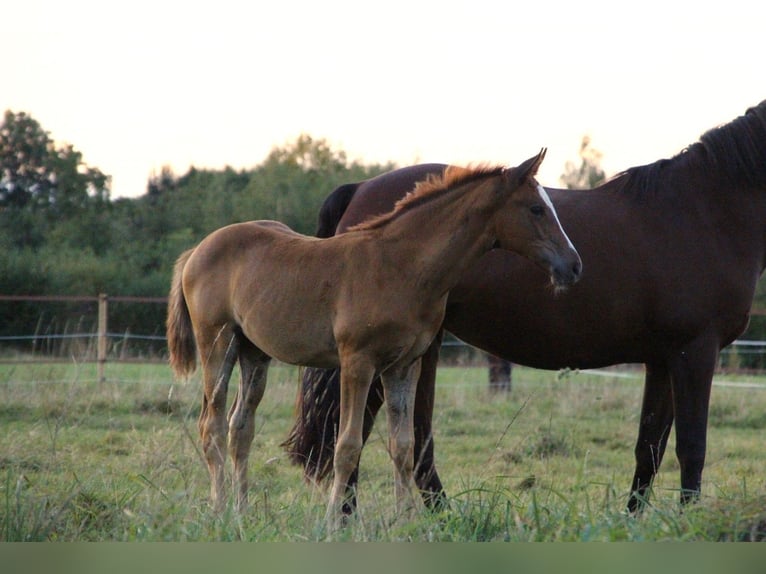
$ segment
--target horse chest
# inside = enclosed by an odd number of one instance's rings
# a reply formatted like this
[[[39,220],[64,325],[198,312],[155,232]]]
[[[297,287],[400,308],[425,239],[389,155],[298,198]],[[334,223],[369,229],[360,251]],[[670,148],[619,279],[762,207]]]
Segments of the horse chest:
[[[425,351],[440,327],[444,316],[444,304],[429,305],[425,306],[412,304],[405,299],[389,299],[383,296],[376,305],[366,307],[350,304],[343,305],[334,319],[334,334],[339,346],[348,346],[367,349],[373,354],[381,357],[381,361],[389,363],[399,359],[406,355],[413,355],[413,360]]]

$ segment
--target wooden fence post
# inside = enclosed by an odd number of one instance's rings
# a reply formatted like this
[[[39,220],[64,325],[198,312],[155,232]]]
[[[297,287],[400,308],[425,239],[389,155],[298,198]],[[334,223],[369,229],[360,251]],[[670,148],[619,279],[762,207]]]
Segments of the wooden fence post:
[[[98,330],[97,351],[98,379],[101,383],[105,382],[105,368],[107,357],[107,350],[108,344],[107,331],[108,295],[101,293],[98,299]]]

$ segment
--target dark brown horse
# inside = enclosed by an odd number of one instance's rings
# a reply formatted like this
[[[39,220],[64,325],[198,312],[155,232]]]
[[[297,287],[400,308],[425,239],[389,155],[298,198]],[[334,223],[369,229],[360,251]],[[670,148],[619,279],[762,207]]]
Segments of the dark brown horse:
[[[601,187],[577,193],[548,190],[563,224],[586,264],[582,280],[561,297],[546,288],[547,276],[522,258],[503,251],[491,251],[467,272],[449,295],[444,327],[462,340],[515,363],[543,369],[592,368],[624,363],[645,363],[644,395],[635,450],[636,464],[628,507],[633,512],[642,506],[662,460],[671,427],[675,421],[676,452],[680,465],[682,503],[698,497],[705,459],[707,417],[712,378],[719,351],[741,334],[747,325],[756,284],[766,265],[766,100],[729,124],[711,130],[675,157],[625,171]],[[311,370],[305,374],[300,416],[286,444],[295,461],[305,465],[307,476],[321,479],[331,468],[336,372]],[[358,184],[341,187],[327,199],[320,215],[319,234],[339,233],[373,214],[386,210],[418,180],[444,169],[444,165],[430,164],[401,169]],[[434,465],[431,424],[438,342],[425,354],[416,400],[417,482],[427,503],[434,505],[443,500],[443,489]],[[370,392],[365,432],[369,432],[382,395]]]

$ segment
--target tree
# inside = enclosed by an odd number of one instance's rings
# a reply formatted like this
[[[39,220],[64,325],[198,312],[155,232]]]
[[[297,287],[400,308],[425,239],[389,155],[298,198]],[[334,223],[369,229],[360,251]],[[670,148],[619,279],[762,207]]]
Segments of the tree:
[[[582,139],[579,152],[580,162],[579,167],[572,162],[566,162],[564,172],[560,177],[560,180],[567,189],[588,189],[596,187],[606,181],[605,173],[600,166],[600,162],[603,154],[591,146],[591,141],[589,136],[585,135]]]
[[[277,164],[288,167],[300,167],[304,172],[313,171],[328,173],[343,171],[349,168],[346,153],[341,150],[333,150],[325,139],[316,140],[307,134],[301,134],[294,142],[283,147],[273,147],[262,166],[267,167]]]
[[[68,217],[76,214],[78,210],[93,203],[103,204],[109,201],[109,178],[98,169],[87,166],[83,161],[82,154],[67,144],[56,146],[47,132],[43,130],[38,122],[24,112],[15,113],[7,109],[0,130],[0,208],[13,209],[26,209],[45,212],[53,218]]]
[[[274,147],[264,162],[255,168],[242,200],[243,205],[236,212],[250,214],[251,218],[279,220],[299,232],[313,235],[316,225],[316,216],[324,199],[340,184],[363,180],[393,168],[393,164],[379,165],[362,165],[355,161],[349,162],[344,151],[333,149],[327,141],[302,134],[294,141],[282,147]]]

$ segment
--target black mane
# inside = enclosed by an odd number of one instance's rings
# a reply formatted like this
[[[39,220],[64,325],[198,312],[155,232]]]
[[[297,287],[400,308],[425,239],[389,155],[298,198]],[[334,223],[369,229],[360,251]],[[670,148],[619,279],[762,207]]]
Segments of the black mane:
[[[702,135],[699,141],[689,146],[671,159],[663,159],[651,164],[630,168],[616,177],[628,176],[624,186],[639,193],[643,193],[656,186],[665,168],[676,165],[687,160],[691,168],[702,170],[712,178],[718,178],[728,185],[758,188],[766,188],[766,100],[755,107],[748,109],[746,113],[727,124],[709,130]]]

